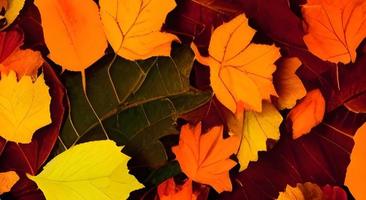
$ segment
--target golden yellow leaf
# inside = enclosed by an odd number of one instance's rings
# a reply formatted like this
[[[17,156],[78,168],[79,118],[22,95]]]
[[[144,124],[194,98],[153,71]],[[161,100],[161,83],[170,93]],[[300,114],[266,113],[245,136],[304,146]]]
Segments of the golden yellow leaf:
[[[45,42],[50,52],[48,56],[51,60],[60,65],[65,69],[73,71],[83,71],[104,55],[104,52],[107,46],[104,30],[100,18],[97,4],[92,0],[35,0],[34,2],[40,11],[43,30],[44,34]]]
[[[293,58],[282,59],[278,64],[276,72],[274,74],[274,82],[276,90],[278,94],[277,105],[280,110],[286,109],[290,109],[296,105],[296,100],[303,98],[306,94],[306,90],[302,82],[299,78],[295,73],[297,69],[301,66],[301,61],[295,57],[291,57]]]
[[[312,128],[318,125],[323,119],[325,111],[325,100],[320,90],[318,89],[314,89],[306,94],[306,96],[288,113],[287,119],[291,122],[293,137],[294,140],[310,132]]]
[[[6,28],[10,25],[12,24],[19,14],[23,7],[25,2],[25,0],[7,0],[7,3],[4,3],[3,6],[7,5],[6,11],[4,16],[7,22],[7,24],[0,29],[0,31],[4,30]]]
[[[357,131],[354,138],[355,144],[351,154],[351,161],[347,169],[346,177],[345,180],[345,184],[350,190],[353,196],[357,199],[366,199],[366,194],[364,185],[366,177],[366,170],[365,172],[366,164],[366,123],[364,123]]]
[[[223,136],[223,126],[214,127],[206,133],[201,135],[201,122],[195,126],[184,125],[181,130],[179,142],[177,146],[172,147],[172,151],[174,152],[183,172],[191,179],[197,182],[210,185],[219,193],[232,190],[232,186],[229,175],[229,170],[235,166],[236,162],[230,159],[230,156],[237,151],[239,143],[239,137],[234,136],[224,139]]]
[[[128,173],[127,164],[129,157],[121,153],[121,147],[116,146],[115,142],[110,140],[96,141],[80,144],[72,147],[54,158],[44,167],[42,172],[36,176],[26,175],[32,180],[37,183],[38,187],[42,190],[47,200],[57,200],[61,199],[74,200],[88,199],[103,200],[110,200],[127,199],[130,192],[143,187],[134,177]]]
[[[280,132],[279,127],[283,120],[282,116],[272,104],[266,102],[263,104],[263,108],[262,112],[248,111],[244,112],[244,120],[240,119],[238,120],[242,120],[242,127],[241,132],[238,132],[233,129],[232,133],[236,135],[241,136],[241,142],[237,157],[239,161],[240,165],[240,171],[244,170],[247,168],[250,161],[258,161],[258,151],[267,151],[267,139],[278,140],[280,136]],[[230,129],[230,123],[229,126]]]
[[[25,75],[31,76],[33,77],[37,75],[38,69],[43,65],[44,61],[40,52],[31,50],[32,49],[21,50],[19,49],[13,53],[3,61],[0,65],[0,69],[1,73],[5,73],[8,74],[10,70],[11,71],[15,71],[18,77],[20,78]]]
[[[278,200],[323,200],[323,192],[321,188],[316,184],[310,183],[311,182],[307,182],[303,184],[299,183],[294,187],[289,186],[291,185],[287,185],[285,191],[280,193],[277,199]]]
[[[162,1],[158,0],[99,0],[100,12],[107,38],[112,47],[117,54],[127,59],[131,60],[146,59],[153,56],[170,56],[171,42],[178,39],[175,35],[168,33],[160,32],[163,23],[164,23],[166,16],[176,5],[174,0],[166,0]]]
[[[24,76],[18,81],[15,72],[11,71],[8,75],[4,74],[1,75],[0,86],[0,136],[6,140],[18,143],[30,143],[33,135],[35,131],[51,123],[50,110],[50,106],[51,98],[49,93],[49,89],[44,80],[43,74],[38,77],[33,84],[31,76]]]
[[[14,185],[18,182],[19,178],[19,177],[15,171],[9,171],[7,172],[1,172],[0,175],[0,195],[4,193],[9,192]]]
[[[195,48],[192,48],[195,52],[197,60],[202,62],[210,67],[210,80],[212,88],[217,98],[222,104],[234,113],[240,111],[243,106],[246,109],[261,112],[262,108],[262,99],[269,100],[271,95],[277,95],[272,82],[272,74],[276,69],[274,63],[280,56],[279,49],[274,46],[255,44],[251,44],[251,40],[255,33],[255,30],[249,27],[247,18],[242,14],[229,22],[222,25],[215,30],[212,35],[209,47],[209,58],[203,58]]]
[[[304,36],[304,40],[309,50],[321,59],[336,63],[338,62],[342,62],[346,64],[350,62],[354,62],[356,58],[356,50],[362,41],[366,36],[366,1],[362,0],[308,0],[306,4],[302,6],[302,13],[306,23],[305,27],[306,35]]]

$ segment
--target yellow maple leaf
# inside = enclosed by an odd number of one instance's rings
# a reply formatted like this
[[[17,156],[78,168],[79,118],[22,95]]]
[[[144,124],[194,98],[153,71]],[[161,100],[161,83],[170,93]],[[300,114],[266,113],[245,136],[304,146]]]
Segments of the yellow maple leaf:
[[[4,17],[5,17],[7,23],[6,24],[6,25],[1,27],[0,31],[4,30],[6,28],[13,23],[19,14],[23,7],[25,3],[25,0],[7,0],[5,1],[3,0],[1,4],[6,10]],[[0,8],[1,10],[1,6]]]
[[[30,143],[33,135],[35,131],[51,123],[50,110],[51,96],[50,98],[49,89],[44,80],[43,74],[38,77],[33,84],[31,76],[23,76],[18,83],[17,77],[14,71],[10,71],[8,75],[4,74],[1,75],[0,86],[0,136],[6,140],[18,143]]]
[[[107,200],[127,199],[130,192],[143,187],[134,177],[128,173],[127,164],[129,157],[121,153],[121,147],[116,146],[115,142],[110,140],[103,140],[84,143],[72,147],[54,158],[44,167],[42,172],[36,176],[26,175],[32,180],[37,183],[38,187],[42,190],[47,200],[52,200],[65,199],[69,200],[92,199],[98,200],[100,199]]]
[[[146,59],[153,56],[170,56],[171,42],[174,40],[178,40],[175,35],[168,33],[160,32],[162,25],[165,20],[166,16],[176,5],[175,0],[166,0],[162,1],[158,0],[99,0],[100,12],[105,31],[108,39],[115,52],[122,57],[131,60]]]
[[[272,74],[277,67],[273,64],[280,56],[279,49],[274,46],[255,44],[250,44],[255,32],[248,24],[248,19],[242,14],[229,22],[222,25],[213,31],[209,47],[209,57],[205,58],[200,55],[196,47],[192,46],[197,59],[201,63],[210,66],[210,80],[213,91],[220,102],[226,107],[234,113],[243,108],[260,112],[262,109],[262,99],[269,100],[271,95],[277,95],[272,82]]]
[[[237,116],[239,115],[229,117],[228,121],[228,125],[231,133],[241,137],[241,142],[237,157],[239,161],[240,165],[240,171],[244,170],[247,168],[250,161],[258,161],[258,151],[267,151],[267,139],[278,140],[280,136],[280,132],[279,127],[283,120],[282,116],[277,110],[271,103],[266,102],[263,104],[263,108],[262,112],[249,111],[245,111],[244,115]]]
[[[350,190],[353,196],[357,199],[366,199],[366,196],[364,184],[366,177],[366,171],[364,170],[366,167],[366,156],[365,158],[366,152],[366,123],[364,123],[357,131],[354,138],[355,144],[352,151],[351,156],[351,161],[347,169],[346,177],[345,180],[345,184]]]
[[[107,47],[107,42],[100,18],[97,4],[92,0],[35,0],[34,2],[40,12],[45,42],[50,52],[51,53],[47,56],[56,63],[60,65],[65,69],[73,71],[83,71],[104,55],[104,52]]]
[[[295,57],[290,57],[292,58],[281,59],[279,63],[276,71],[274,74],[274,82],[276,90],[278,94],[277,103],[278,108],[282,110],[283,109],[290,109],[296,105],[296,100],[303,98],[306,94],[306,90],[302,82],[299,77],[295,74],[296,70],[301,66],[301,61]]]
[[[14,185],[18,182],[19,178],[19,177],[15,171],[7,171],[9,172],[4,172],[0,173],[0,195],[4,193],[9,192]]]
[[[295,200],[293,199],[300,200],[322,200],[323,198],[323,192],[321,188],[316,184],[308,182],[307,182],[303,184],[299,183],[294,187],[289,186],[291,185],[287,185],[285,191],[280,193],[277,199],[278,200]]]

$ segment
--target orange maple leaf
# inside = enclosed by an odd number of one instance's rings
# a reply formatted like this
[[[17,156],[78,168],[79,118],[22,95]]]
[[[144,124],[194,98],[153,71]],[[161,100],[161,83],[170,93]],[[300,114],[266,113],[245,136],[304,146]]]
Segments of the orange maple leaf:
[[[366,1],[362,0],[308,0],[306,4],[302,6],[302,13],[305,20],[305,31],[308,33],[304,36],[304,40],[309,50],[315,55],[321,58],[321,59],[336,63],[341,62],[345,63],[354,62],[356,58],[356,50],[359,45],[366,36]]]
[[[325,101],[323,95],[319,89],[315,89],[307,93],[305,97],[301,101],[298,105],[295,106],[289,113],[287,117],[290,121],[292,125],[293,138],[296,139],[300,137],[305,134],[309,133],[311,129],[319,124],[323,119],[325,111]]]
[[[19,178],[19,177],[15,171],[9,171],[7,172],[1,172],[0,175],[0,195],[4,193],[9,192],[14,185],[18,182]]]
[[[240,141],[239,137],[233,136],[223,140],[223,126],[214,127],[205,134],[201,135],[201,122],[195,126],[184,125],[181,130],[179,145],[172,148],[173,151],[180,165],[183,172],[191,179],[197,182],[212,186],[217,192],[227,191],[231,191],[232,187],[229,175],[229,170],[235,166],[237,163],[229,158],[231,155],[237,152]]]
[[[252,44],[251,41],[256,31],[248,25],[248,19],[242,14],[229,22],[222,25],[215,30],[212,35],[209,47],[209,57],[202,57],[199,53],[196,47],[192,44],[192,48],[196,55],[197,61],[210,67],[210,80],[213,91],[220,102],[226,107],[234,113],[242,112],[243,108],[260,112],[262,111],[262,99],[270,100],[271,95],[278,96],[272,82],[272,75],[276,68],[274,63],[280,56],[279,49],[274,46],[256,44]]]
[[[160,200],[195,200],[197,199],[197,195],[192,191],[192,181],[193,180],[189,179],[182,185],[176,185],[173,178],[170,178],[165,181],[159,185],[157,190]]]

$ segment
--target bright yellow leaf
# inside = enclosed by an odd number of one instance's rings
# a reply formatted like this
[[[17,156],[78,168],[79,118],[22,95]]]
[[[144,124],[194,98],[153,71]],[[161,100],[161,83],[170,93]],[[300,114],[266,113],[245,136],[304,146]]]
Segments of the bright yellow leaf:
[[[243,107],[248,110],[253,110],[259,112],[262,110],[262,99],[269,100],[271,95],[277,95],[272,82],[272,74],[276,69],[274,63],[280,56],[279,49],[274,46],[255,44],[250,44],[255,32],[248,24],[248,19],[242,14],[229,22],[222,25],[215,30],[212,35],[209,47],[209,58],[202,58],[197,51],[193,48],[196,54],[197,60],[202,62],[210,67],[210,80],[213,91],[220,102],[226,107],[234,113],[238,111]]]
[[[301,61],[296,57],[290,57],[292,58],[282,59],[278,64],[277,69],[274,75],[274,83],[278,94],[277,105],[280,110],[286,109],[290,109],[296,105],[296,101],[302,98],[306,95],[306,90],[302,82],[299,77],[295,74],[296,70],[302,65]]]
[[[72,147],[54,158],[44,167],[42,172],[36,176],[27,175],[30,179],[37,183],[38,187],[42,190],[47,200],[57,200],[61,199],[74,200],[80,200],[84,199],[91,200],[110,200],[127,199],[131,191],[144,187],[134,177],[128,173],[127,164],[129,157],[121,153],[121,147],[116,146],[115,142],[110,140],[96,141],[80,144]]]
[[[105,31],[108,39],[115,52],[119,55],[127,59],[131,60],[146,59],[153,56],[170,56],[171,42],[174,40],[178,40],[175,35],[168,33],[160,32],[162,26],[168,13],[175,8],[176,4],[174,0],[103,0],[99,0],[100,8],[101,8],[100,12]]]
[[[50,106],[51,98],[49,93],[49,89],[44,80],[43,74],[38,77],[33,84],[31,76],[23,76],[18,83],[16,73],[12,71],[8,75],[2,74],[0,82],[0,136],[6,140],[18,143],[30,143],[33,135],[35,131],[51,123],[50,110]]]
[[[50,52],[49,57],[51,60],[60,65],[65,69],[73,71],[83,71],[104,55],[107,44],[102,24],[100,18],[97,4],[92,0],[35,0],[34,2],[40,11],[43,30],[44,34],[45,42]]]
[[[13,23],[15,19],[16,19],[23,7],[25,2],[25,0],[7,0],[6,7],[7,5],[7,8],[4,17],[5,17],[7,22],[6,26],[2,27],[0,30],[0,31],[3,30]]]
[[[346,177],[345,180],[345,184],[350,190],[353,196],[357,199],[366,199],[366,194],[364,185],[366,177],[366,170],[365,172],[366,164],[366,123],[364,123],[363,126],[358,129],[354,137],[355,145],[352,151],[351,156],[351,161],[347,169]]]
[[[299,183],[295,186],[297,187],[292,187],[289,185],[286,186],[286,190],[284,192],[280,192],[279,196],[278,196],[277,200],[323,200],[323,192],[321,188],[316,184],[310,183],[311,182],[307,182],[303,184]]]
[[[244,112],[244,119],[242,122],[242,132],[237,132],[235,129],[230,131],[236,135],[241,135],[241,142],[239,151],[237,155],[240,165],[240,171],[241,171],[247,168],[250,161],[258,161],[258,151],[266,151],[267,147],[266,143],[268,139],[278,140],[280,136],[280,132],[279,127],[283,120],[282,116],[272,104],[266,102],[263,104],[263,108],[262,112],[248,111]]]
[[[23,50],[19,49],[13,53],[3,61],[0,65],[0,69],[1,73],[5,73],[8,74],[10,70],[11,71],[15,71],[18,77],[20,78],[25,75],[31,76],[33,77],[37,75],[38,69],[43,65],[44,61],[40,52],[29,49]]]
[[[7,171],[9,172],[4,172],[0,173],[0,195],[4,193],[9,192],[14,185],[18,182],[19,178],[19,177],[15,171]]]

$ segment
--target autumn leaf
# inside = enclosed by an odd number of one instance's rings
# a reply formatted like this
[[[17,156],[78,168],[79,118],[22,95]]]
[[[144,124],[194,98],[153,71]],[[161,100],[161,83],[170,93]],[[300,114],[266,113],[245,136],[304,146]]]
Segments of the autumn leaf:
[[[307,182],[303,184],[299,183],[295,186],[297,187],[292,187],[289,185],[286,186],[286,190],[284,192],[280,192],[280,193],[277,199],[280,200],[295,200],[293,199],[302,200],[323,200],[323,193],[320,187],[316,184],[308,182]]]
[[[5,4],[4,0],[2,1],[0,9],[3,8],[1,7],[5,8],[5,12],[4,16],[6,20],[6,24],[3,24],[3,26],[1,26],[0,31],[4,30],[6,28],[13,23],[19,14],[23,7],[25,3],[25,0],[5,0],[6,2]]]
[[[171,44],[174,40],[178,41],[178,38],[173,34],[161,32],[161,28],[166,16],[176,5],[174,0],[165,0],[164,2],[157,0],[99,0],[100,12],[107,38],[116,53],[122,57],[131,60],[135,60],[146,59],[153,56],[170,56]]]
[[[51,123],[50,110],[50,106],[51,98],[49,93],[49,89],[44,80],[43,74],[38,77],[33,84],[31,77],[27,76],[23,76],[18,82],[15,72],[11,71],[8,75],[2,74],[2,77],[0,81],[0,128],[0,136],[8,141],[12,141],[18,143],[30,143],[33,135],[35,131]]]
[[[9,171],[7,172],[1,172],[0,175],[0,195],[4,193],[9,192],[14,185],[18,182],[19,178],[19,177],[15,171]]]
[[[351,154],[351,161],[347,169],[347,171],[345,181],[345,185],[347,185],[350,190],[350,191],[356,199],[365,199],[366,197],[364,183],[366,176],[365,168],[366,166],[366,156],[365,158],[366,150],[365,146],[366,138],[366,123],[364,123],[357,131],[354,138],[355,144]]]
[[[262,110],[262,100],[269,100],[271,95],[277,95],[272,82],[272,73],[277,69],[273,63],[280,57],[279,49],[274,46],[255,44],[250,43],[256,31],[249,26],[247,18],[243,14],[238,16],[229,22],[220,26],[213,32],[210,43],[209,50],[209,57],[202,57],[195,46],[191,46],[195,52],[197,60],[201,63],[210,67],[210,78],[211,86],[217,98],[222,104],[234,113],[243,109],[252,110],[259,112]]]
[[[262,112],[248,111],[244,112],[244,119],[242,122],[243,126],[242,131],[243,132],[233,133],[241,137],[242,137],[239,151],[237,156],[240,164],[240,171],[246,169],[250,161],[258,161],[258,151],[267,151],[267,140],[269,139],[278,140],[280,136],[280,132],[279,127],[283,120],[282,116],[272,104],[268,103],[264,103]]]
[[[228,158],[237,151],[239,143],[239,137],[233,136],[223,140],[223,127],[221,126],[214,127],[205,134],[201,135],[201,125],[200,123],[194,126],[186,125],[182,127],[178,146],[174,146],[172,149],[183,171],[188,177],[197,182],[212,186],[217,192],[231,191],[232,187],[228,171],[236,165],[236,162]]]
[[[301,61],[296,57],[290,57],[292,58],[281,59],[278,64],[276,72],[274,74],[274,83],[278,96],[276,104],[280,110],[293,108],[296,104],[296,100],[303,98],[306,94],[306,90],[302,82],[299,77],[295,74],[296,70],[301,66]]]
[[[176,184],[173,178],[170,178],[165,181],[159,185],[157,190],[160,200],[196,200],[197,196],[193,193],[192,188],[192,180],[189,179],[185,181],[186,182],[182,185],[176,185]]]
[[[325,111],[325,101],[320,90],[318,88],[307,93],[305,97],[301,101],[301,102],[292,109],[288,114],[287,119],[291,122],[293,137],[295,140],[305,134],[309,133],[311,129],[319,124],[323,119]]]
[[[48,56],[51,60],[60,65],[65,69],[72,71],[79,71],[84,72],[85,69],[102,57],[107,46],[107,43],[100,18],[97,4],[92,0],[65,0],[61,1],[57,0],[35,0],[35,4],[38,8],[40,12],[45,42],[50,52]]]
[[[350,62],[355,62],[356,56],[356,50],[362,41],[366,36],[366,2],[362,0],[337,0],[333,1],[327,0],[308,0],[306,4],[302,6],[302,13],[306,23],[305,27],[306,35],[304,36],[304,40],[309,50],[314,54],[324,60],[336,63],[341,62],[346,64]]]
[[[0,69],[1,73],[9,74],[9,71],[15,71],[18,77],[20,78],[25,75],[34,77],[37,75],[38,69],[43,65],[44,61],[40,52],[31,50],[32,49],[20,50],[16,51],[4,60],[0,65]]]
[[[54,158],[44,167],[42,172],[36,176],[27,175],[30,179],[37,183],[38,187],[42,190],[47,200],[67,199],[71,200],[84,199],[108,199],[112,200],[119,199],[127,199],[131,191],[141,188],[142,186],[134,177],[128,173],[127,164],[129,157],[121,153],[121,147],[117,147],[114,141],[107,140],[96,141],[79,144],[60,154]]]

